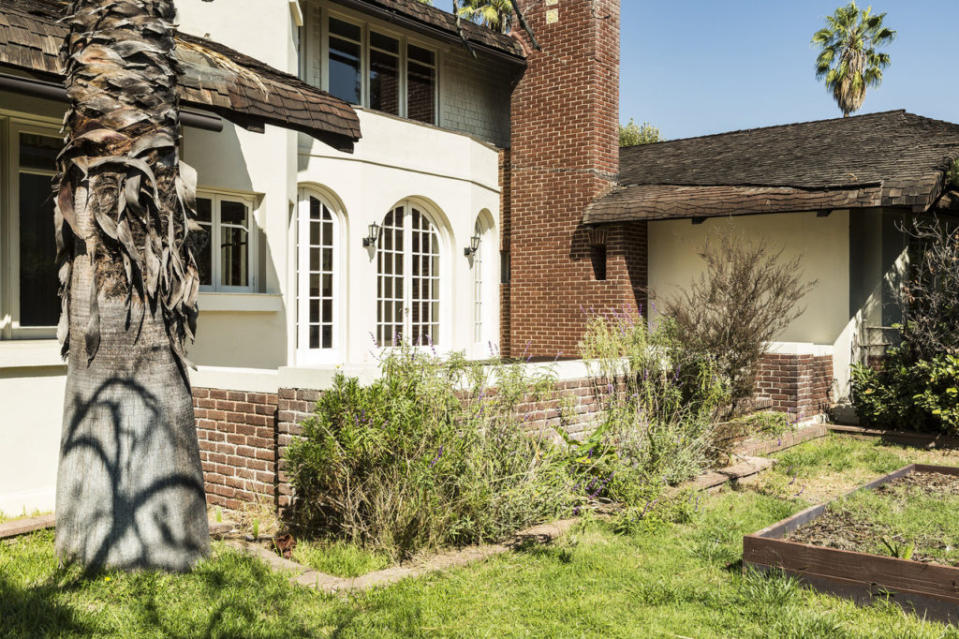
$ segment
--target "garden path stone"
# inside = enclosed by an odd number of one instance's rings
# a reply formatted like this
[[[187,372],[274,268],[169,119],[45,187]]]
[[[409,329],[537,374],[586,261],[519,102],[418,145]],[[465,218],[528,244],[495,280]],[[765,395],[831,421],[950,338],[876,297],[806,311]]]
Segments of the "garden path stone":
[[[49,514],[36,517],[21,519],[0,524],[0,539],[8,538],[55,527],[55,514]]]
[[[309,568],[293,561],[283,558],[270,550],[255,543],[237,540],[228,540],[226,545],[253,555],[266,563],[269,567],[275,571],[291,571],[299,574],[309,571]]]
[[[299,573],[290,579],[291,583],[311,588],[324,593],[349,592],[359,592],[396,583],[405,579],[467,565],[501,554],[530,543],[548,544],[567,533],[580,519],[573,518],[535,526],[519,532],[505,543],[476,546],[434,554],[422,558],[409,565],[395,566],[353,578],[347,578],[332,576],[282,558],[269,550],[257,545],[236,541],[227,542],[232,547],[246,551],[263,560],[275,571],[293,571]]]

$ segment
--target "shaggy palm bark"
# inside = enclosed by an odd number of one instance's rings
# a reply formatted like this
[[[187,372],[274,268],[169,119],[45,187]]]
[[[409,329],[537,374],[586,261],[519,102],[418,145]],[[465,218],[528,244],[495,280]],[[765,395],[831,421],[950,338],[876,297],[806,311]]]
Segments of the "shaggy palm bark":
[[[179,130],[172,0],[74,0],[71,6],[70,32],[63,49],[71,108],[66,117],[67,144],[60,157],[56,217],[62,305],[59,336],[69,362],[56,500],[56,549],[61,559],[94,567],[188,569],[210,550],[204,489],[183,343],[194,335],[199,279],[187,238],[193,228],[195,175],[179,165],[176,144]]]

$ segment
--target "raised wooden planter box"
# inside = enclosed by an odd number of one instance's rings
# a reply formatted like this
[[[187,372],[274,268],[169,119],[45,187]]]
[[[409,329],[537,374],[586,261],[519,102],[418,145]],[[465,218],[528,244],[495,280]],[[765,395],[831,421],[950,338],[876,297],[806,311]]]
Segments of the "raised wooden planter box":
[[[784,540],[785,536],[820,516],[828,508],[828,503],[812,507],[744,538],[743,564],[745,569],[752,568],[762,571],[783,571],[822,591],[853,599],[859,604],[866,604],[878,598],[888,598],[908,610],[913,610],[921,616],[954,623],[959,622],[959,568],[798,543]],[[959,476],[959,468],[913,464],[882,477],[851,492],[847,496],[861,490],[869,490],[908,474],[930,472]]]

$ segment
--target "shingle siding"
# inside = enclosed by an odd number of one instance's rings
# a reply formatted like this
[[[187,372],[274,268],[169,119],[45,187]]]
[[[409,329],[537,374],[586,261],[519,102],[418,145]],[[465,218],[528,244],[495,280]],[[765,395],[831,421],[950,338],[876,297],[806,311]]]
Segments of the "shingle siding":
[[[446,128],[467,133],[505,149],[509,144],[510,130],[510,85],[509,80],[515,71],[506,64],[486,58],[473,59],[465,48],[448,48],[441,53],[440,70],[440,96],[439,125]]]

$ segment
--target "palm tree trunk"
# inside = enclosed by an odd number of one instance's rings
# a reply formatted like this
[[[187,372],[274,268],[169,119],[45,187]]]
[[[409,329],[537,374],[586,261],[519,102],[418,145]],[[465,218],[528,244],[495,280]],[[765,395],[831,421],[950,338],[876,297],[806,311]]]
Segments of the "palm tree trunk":
[[[94,567],[188,569],[209,552],[205,497],[183,342],[192,337],[196,318],[197,270],[187,238],[195,225],[192,180],[186,169],[181,179],[176,144],[179,134],[172,0],[73,0],[69,35],[63,47],[71,107],[66,121],[67,143],[57,165],[60,170],[56,225],[62,289],[60,337],[69,360],[56,499],[56,550],[61,559]]]

